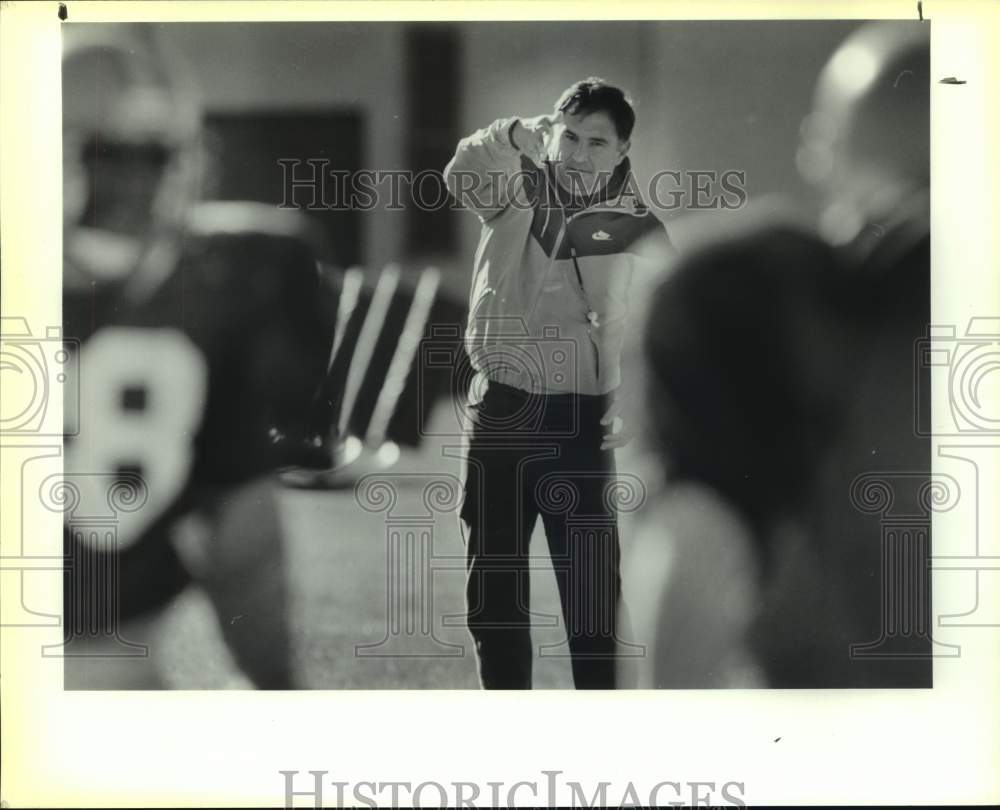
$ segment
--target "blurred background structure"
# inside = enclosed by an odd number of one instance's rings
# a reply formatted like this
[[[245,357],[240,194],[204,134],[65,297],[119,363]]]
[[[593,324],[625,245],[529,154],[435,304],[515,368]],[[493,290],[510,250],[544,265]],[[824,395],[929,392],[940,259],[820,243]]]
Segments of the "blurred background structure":
[[[821,68],[842,39],[859,25],[858,21],[609,22],[176,24],[160,26],[160,35],[186,57],[201,86],[209,125],[217,133],[217,196],[279,203],[284,179],[278,158],[328,158],[336,170],[442,170],[461,137],[503,116],[549,113],[561,90],[582,77],[596,74],[630,91],[636,103],[637,125],[630,156],[641,184],[661,170],[744,171],[751,205],[778,206],[778,196],[803,196],[807,189],[794,164],[800,126]],[[464,299],[478,233],[478,221],[460,211],[422,212],[410,206],[394,212],[379,205],[369,212],[314,213],[329,229],[338,263],[376,269],[397,261],[407,270],[433,264],[443,271],[443,289]],[[662,212],[673,224],[670,235],[681,249],[742,214],[685,207]],[[661,186],[664,204],[677,187],[665,180]],[[429,180],[425,196],[433,199]]]

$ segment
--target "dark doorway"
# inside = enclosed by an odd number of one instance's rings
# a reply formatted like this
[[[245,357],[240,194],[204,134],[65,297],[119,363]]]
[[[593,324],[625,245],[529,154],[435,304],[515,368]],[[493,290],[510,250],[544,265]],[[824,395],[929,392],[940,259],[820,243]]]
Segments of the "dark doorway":
[[[343,190],[346,178],[363,167],[364,122],[362,112],[342,109],[331,112],[285,112],[214,113],[207,115],[211,154],[209,197],[222,200],[248,200],[280,205],[290,193],[296,205],[307,206],[313,196],[310,187],[291,189],[287,166],[279,165],[279,160],[299,160],[293,176],[299,181],[317,177],[315,199],[319,205],[337,205],[337,185]],[[331,244],[333,263],[344,267],[362,263],[364,247],[359,211],[344,210],[318,209],[306,212],[323,226]],[[323,161],[327,173],[341,173],[341,180],[326,179],[324,186],[319,187],[317,161]]]

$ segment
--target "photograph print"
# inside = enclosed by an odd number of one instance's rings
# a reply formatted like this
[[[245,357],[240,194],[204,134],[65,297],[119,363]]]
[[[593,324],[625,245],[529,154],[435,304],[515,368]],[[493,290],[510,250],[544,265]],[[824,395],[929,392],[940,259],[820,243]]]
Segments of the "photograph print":
[[[930,351],[930,23],[916,20],[764,21],[81,23],[62,24],[62,332],[65,474],[41,487],[43,502],[63,515],[63,665],[66,690],[257,689],[931,689],[933,657],[948,652],[932,635],[931,521],[949,502],[949,477],[931,474]]]

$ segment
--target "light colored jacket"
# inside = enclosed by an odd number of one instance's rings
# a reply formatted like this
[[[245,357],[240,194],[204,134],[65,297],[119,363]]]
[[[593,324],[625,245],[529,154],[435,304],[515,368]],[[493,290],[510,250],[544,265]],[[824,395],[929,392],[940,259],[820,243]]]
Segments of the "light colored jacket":
[[[483,225],[475,259],[465,343],[473,365],[483,377],[536,393],[605,394],[621,384],[620,356],[628,305],[628,288],[637,265],[658,262],[671,248],[665,229],[638,196],[627,158],[621,162],[604,188],[581,208],[557,183],[551,165],[539,168],[510,142],[510,130],[517,119],[502,119],[460,141],[455,155],[443,173],[449,190],[462,205],[478,215]]]

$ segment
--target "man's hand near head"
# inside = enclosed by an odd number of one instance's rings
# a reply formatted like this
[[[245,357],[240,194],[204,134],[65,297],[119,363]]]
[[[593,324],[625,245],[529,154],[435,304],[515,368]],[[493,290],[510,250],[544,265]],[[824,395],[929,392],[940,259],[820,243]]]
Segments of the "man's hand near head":
[[[512,144],[531,159],[535,163],[541,165],[548,157],[548,143],[551,137],[554,125],[561,121],[561,114],[538,116],[526,119],[518,119],[512,126],[509,133]]]

